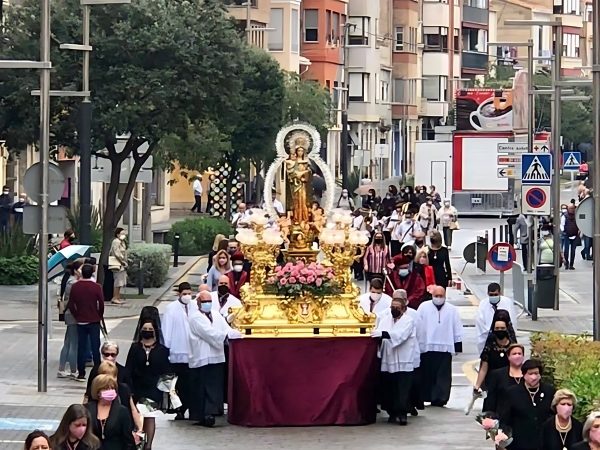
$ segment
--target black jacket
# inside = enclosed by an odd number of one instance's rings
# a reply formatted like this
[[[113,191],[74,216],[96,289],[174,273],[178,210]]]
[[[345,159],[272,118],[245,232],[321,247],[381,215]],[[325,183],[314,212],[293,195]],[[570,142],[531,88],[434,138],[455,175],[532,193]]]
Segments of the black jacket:
[[[53,450],[71,450],[71,447],[68,446],[66,441],[63,444],[57,445],[54,444],[52,447]],[[79,442],[76,447],[76,450],[91,450],[91,448],[84,443],[83,442]]]
[[[564,445],[558,432],[555,425],[555,416],[551,416],[542,426],[539,448],[541,450],[563,450],[566,446],[567,450],[572,450],[576,443],[580,442],[582,438],[583,425],[579,421],[572,417],[572,429],[567,433]]]
[[[538,448],[542,426],[554,413],[551,408],[551,403],[556,390],[551,386],[541,383],[539,390],[532,401],[531,397],[524,384],[522,383],[508,389],[506,393],[506,404],[502,406],[500,413],[501,422],[511,427],[513,434],[514,442],[508,447],[512,450],[538,450]]]
[[[581,441],[570,448],[569,450],[590,450],[590,448],[589,443],[585,441]]]
[[[92,431],[101,441],[101,450],[135,450],[135,443],[132,432],[132,426],[129,411],[117,401],[113,402],[103,430],[97,417],[98,411],[97,412],[98,402],[92,400],[86,406],[89,411],[92,418]]]
[[[117,362],[116,364],[118,372],[117,377],[118,383],[125,383],[130,389],[132,386],[131,375],[126,367],[122,365]],[[93,380],[98,374],[98,366],[94,366],[90,371],[88,378],[86,390],[85,394],[88,399],[91,399],[91,387]]]
[[[486,386],[487,396],[484,402],[483,411],[490,411],[497,412],[501,411],[506,400],[506,393],[509,388],[518,385],[514,378],[510,377],[509,372],[509,367],[503,367],[491,371],[486,378]]]

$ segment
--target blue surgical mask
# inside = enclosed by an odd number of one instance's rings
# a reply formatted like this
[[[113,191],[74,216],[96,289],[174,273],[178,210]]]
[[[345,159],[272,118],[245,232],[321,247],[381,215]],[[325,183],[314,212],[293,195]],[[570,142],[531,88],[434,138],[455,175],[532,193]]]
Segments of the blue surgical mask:
[[[497,305],[500,301],[500,296],[489,296],[489,300],[490,304],[495,305]]]
[[[409,269],[400,269],[399,272],[400,277],[407,277],[410,273]]]
[[[442,306],[445,302],[446,299],[443,297],[433,297],[432,300],[433,304],[437,306]]]
[[[200,306],[200,310],[205,313],[207,313],[211,312],[212,308],[212,302],[202,302]]]

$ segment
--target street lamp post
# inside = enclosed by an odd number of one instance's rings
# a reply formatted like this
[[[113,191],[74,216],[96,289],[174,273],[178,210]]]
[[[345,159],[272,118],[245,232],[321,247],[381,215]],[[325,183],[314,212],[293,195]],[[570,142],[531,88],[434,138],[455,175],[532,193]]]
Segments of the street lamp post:
[[[594,211],[593,234],[593,251],[596,259],[593,264],[593,332],[594,340],[600,340],[600,265],[597,255],[600,255],[600,142],[600,0],[593,0],[592,12],[593,16],[593,64],[592,68],[593,86],[593,110],[594,144],[593,185]]]

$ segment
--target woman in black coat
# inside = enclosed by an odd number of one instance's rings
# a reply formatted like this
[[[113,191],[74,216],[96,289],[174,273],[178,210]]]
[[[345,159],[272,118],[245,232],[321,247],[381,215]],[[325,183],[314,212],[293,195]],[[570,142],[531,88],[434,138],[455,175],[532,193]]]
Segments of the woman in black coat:
[[[434,277],[437,285],[445,288],[451,285],[452,279],[452,271],[448,248],[442,245],[442,235],[437,231],[432,231],[430,241],[431,243],[429,251],[429,265],[432,266],[434,273]]]
[[[522,376],[521,367],[524,361],[524,345],[516,343],[510,345],[507,352],[508,356],[508,366],[496,369],[491,371],[486,378],[486,386],[487,396],[484,402],[483,410],[495,412],[502,410],[508,389],[514,386],[521,384],[522,380]]]
[[[540,436],[540,444],[539,448],[545,450],[572,450],[576,443],[581,440],[583,429],[583,425],[576,419],[572,417],[573,410],[576,404],[576,398],[574,393],[566,389],[560,389],[555,394],[552,403],[552,408],[556,411],[556,415],[552,416],[543,424]]]

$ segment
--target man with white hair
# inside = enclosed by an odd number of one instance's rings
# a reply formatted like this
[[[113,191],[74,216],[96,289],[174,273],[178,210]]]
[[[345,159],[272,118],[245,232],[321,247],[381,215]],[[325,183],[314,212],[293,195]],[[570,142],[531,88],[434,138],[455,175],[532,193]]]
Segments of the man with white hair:
[[[224,376],[224,368],[225,358],[224,347],[226,338],[233,339],[242,337],[240,332],[231,328],[220,314],[214,313],[211,293],[203,290],[198,296],[196,308],[192,308],[189,319],[190,333],[190,343],[189,366],[192,372],[192,381],[194,396],[194,400],[190,406],[190,417],[197,420],[197,425],[211,427],[215,426],[215,417],[223,408]]]
[[[423,401],[430,402],[432,406],[442,407],[449,401],[452,381],[452,355],[462,352],[463,327],[459,313],[458,308],[446,301],[446,292],[444,287],[434,286],[432,290],[432,300],[423,302],[418,309],[421,330],[423,331],[420,337],[422,384]]]

